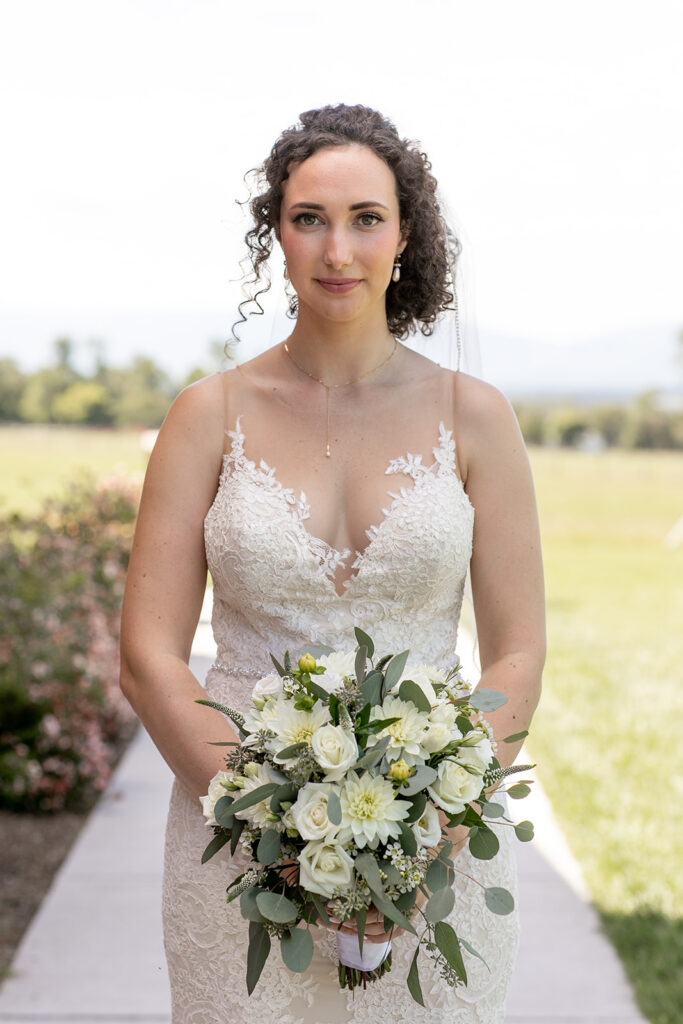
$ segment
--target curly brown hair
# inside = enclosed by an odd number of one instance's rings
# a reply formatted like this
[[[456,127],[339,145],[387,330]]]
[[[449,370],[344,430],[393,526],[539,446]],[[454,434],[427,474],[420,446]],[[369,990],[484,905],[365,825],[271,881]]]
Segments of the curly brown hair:
[[[390,167],[396,179],[401,224],[408,233],[408,243],[401,256],[401,281],[389,283],[386,297],[387,325],[392,334],[401,339],[418,330],[429,336],[440,313],[452,307],[455,266],[462,245],[444,220],[437,197],[437,181],[431,173],[431,164],[416,142],[401,138],[392,122],[380,113],[366,106],[338,104],[307,111],[300,115],[299,123],[283,131],[263,164],[249,173],[256,177],[258,193],[248,202],[254,224],[245,236],[251,273],[246,283],[248,297],[239,305],[240,323],[247,320],[242,308],[254,304],[257,308],[251,312],[263,313],[259,298],[270,286],[267,264],[273,248],[283,195],[283,187],[292,164],[301,163],[317,151],[326,147],[358,144],[368,147]],[[290,302],[290,315],[296,315],[297,304],[295,296]]]

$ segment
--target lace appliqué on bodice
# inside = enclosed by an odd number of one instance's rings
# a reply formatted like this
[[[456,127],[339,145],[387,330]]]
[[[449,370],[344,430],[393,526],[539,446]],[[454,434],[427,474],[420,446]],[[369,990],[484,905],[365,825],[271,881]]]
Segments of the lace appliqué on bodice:
[[[380,522],[367,530],[368,544],[362,552],[354,552],[353,571],[340,596],[335,589],[334,575],[353,556],[349,550],[338,551],[306,529],[310,511],[305,492],[298,495],[281,484],[273,467],[247,459],[244,450],[245,438],[238,419],[224,463],[216,497],[205,521],[206,553],[214,584],[213,624],[220,664],[237,667],[251,674],[271,671],[268,652],[279,654],[311,643],[351,649],[356,645],[352,626],[359,625],[374,638],[378,650],[389,652],[411,648],[411,660],[449,667],[453,663],[464,583],[471,555],[474,511],[457,474],[453,436],[442,423],[432,465],[422,466],[421,456],[405,455],[390,461],[385,474],[407,477],[410,483],[387,495],[392,499]],[[208,678],[208,689],[243,706],[248,700],[252,685],[245,676],[228,681],[224,673],[215,672]]]

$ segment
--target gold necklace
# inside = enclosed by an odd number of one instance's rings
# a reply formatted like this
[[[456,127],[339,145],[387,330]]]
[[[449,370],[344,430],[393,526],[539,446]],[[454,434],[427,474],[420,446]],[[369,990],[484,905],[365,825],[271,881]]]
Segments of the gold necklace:
[[[331,458],[330,440],[329,436],[330,416],[330,408],[329,404],[330,396],[330,391],[345,387],[359,382],[376,373],[389,362],[394,355],[398,346],[398,341],[394,337],[394,346],[388,357],[382,361],[379,365],[357,378],[336,384],[328,384],[320,378],[310,372],[300,365],[291,352],[286,341],[284,343],[284,348],[286,353],[295,366],[302,372],[325,388],[326,392],[326,444],[325,455]]]

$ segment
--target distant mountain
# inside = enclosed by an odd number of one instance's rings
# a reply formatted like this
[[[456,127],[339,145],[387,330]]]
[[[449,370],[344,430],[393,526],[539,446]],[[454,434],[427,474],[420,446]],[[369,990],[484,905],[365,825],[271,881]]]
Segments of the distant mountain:
[[[564,395],[587,400],[626,398],[649,389],[672,391],[680,389],[683,378],[683,365],[677,361],[677,347],[676,330],[666,326],[654,326],[648,329],[633,330],[596,339],[562,346],[525,341],[480,329],[480,340],[483,376],[514,398]]]

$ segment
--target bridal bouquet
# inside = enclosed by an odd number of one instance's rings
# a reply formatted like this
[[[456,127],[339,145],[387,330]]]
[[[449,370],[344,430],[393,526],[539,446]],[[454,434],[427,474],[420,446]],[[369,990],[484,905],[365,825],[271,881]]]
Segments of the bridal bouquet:
[[[469,690],[457,665],[447,673],[427,665],[407,666],[409,651],[376,659],[372,639],[356,627],[357,650],[349,653],[316,648],[293,664],[288,652],[281,665],[271,654],[277,672],[257,681],[247,715],[209,700],[199,701],[229,716],[241,737],[202,799],[203,813],[215,834],[201,857],[204,863],[229,842],[232,854],[241,843],[255,864],[228,884],[228,903],[239,897],[242,916],[250,922],[246,988],[253,992],[275,939],[279,940],[283,962],[292,972],[305,972],[313,956],[312,926],[355,919],[358,934],[337,930],[340,986],[352,988],[380,977],[391,968],[391,944],[364,942],[366,923],[383,915],[385,932],[397,926],[417,936],[416,919],[423,925],[406,983],[414,999],[424,1006],[416,960],[422,945],[451,986],[467,982],[461,946],[477,957],[477,951],[445,921],[455,903],[453,843],[443,841],[442,817],[449,827],[466,826],[471,855],[487,861],[496,855],[500,843],[489,822],[496,819],[512,826],[522,841],[533,837],[530,821],[513,826],[485,789],[530,766],[499,768],[492,731],[480,713],[500,707],[507,698],[492,689]],[[481,886],[489,910],[504,915],[513,911],[513,898],[505,888]],[[519,783],[506,791],[515,798],[527,794],[528,784]]]

